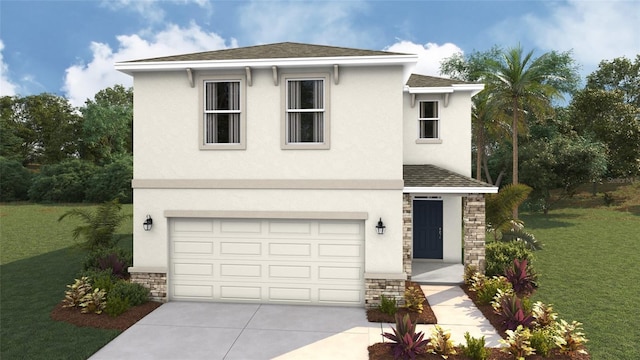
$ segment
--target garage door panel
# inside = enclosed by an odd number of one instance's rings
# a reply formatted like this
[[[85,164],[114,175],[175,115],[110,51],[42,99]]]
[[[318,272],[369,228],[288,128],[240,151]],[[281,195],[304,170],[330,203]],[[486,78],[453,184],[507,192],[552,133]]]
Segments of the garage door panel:
[[[282,221],[269,221],[269,234],[275,235],[286,234],[308,235],[312,235],[312,226],[311,222],[305,222],[299,221],[295,222],[289,221],[288,222]]]
[[[220,271],[221,277],[261,277],[263,272],[262,271],[262,265],[237,264],[220,264]]]
[[[199,255],[213,255],[214,251],[213,242],[204,242],[186,241],[174,242],[174,253],[188,255],[186,254]]]
[[[319,296],[318,301],[321,303],[327,303],[334,304],[339,303],[357,305],[363,302],[362,295],[361,291],[350,289],[319,288],[318,292]]]
[[[334,222],[320,222],[319,225],[318,232],[320,235],[324,235],[328,234],[335,235],[358,236],[362,235],[363,228],[360,223]]]
[[[319,248],[318,254],[320,258],[345,257],[360,258],[362,253],[362,246],[355,244],[318,244],[318,250]]]
[[[175,219],[173,225],[173,231],[176,233],[198,233],[196,232],[205,233],[213,233],[214,227],[214,219],[180,219]]]
[[[223,236],[236,235],[245,235],[252,234],[250,235],[260,234],[262,231],[262,221],[253,221],[231,220],[220,220],[220,232]]]
[[[262,254],[262,244],[258,242],[229,242],[225,241],[220,243],[220,252],[221,256],[230,255],[249,255],[258,256]]]
[[[311,302],[311,289],[307,288],[289,287],[269,287],[269,296],[268,301],[277,302]]]
[[[258,301],[262,300],[262,288],[259,286],[231,286],[222,285],[220,288],[220,299],[223,300],[233,301],[248,300]]]
[[[211,285],[177,285],[177,284],[173,286],[173,298],[209,299],[213,299],[214,295],[213,286]]]
[[[269,247],[269,255],[274,256],[286,256],[291,257],[300,256],[307,257],[311,255],[311,245],[307,243],[270,243],[268,249]]]
[[[269,276],[269,280],[276,278],[297,279],[311,279],[311,275],[312,271],[311,266],[302,266],[280,265],[269,265],[269,270],[268,274]]]
[[[213,264],[185,263],[175,263],[173,267],[173,273],[177,276],[214,276]]]
[[[319,266],[318,271],[318,280],[352,280],[359,281],[363,279],[362,275],[363,271],[362,267],[326,266]]]

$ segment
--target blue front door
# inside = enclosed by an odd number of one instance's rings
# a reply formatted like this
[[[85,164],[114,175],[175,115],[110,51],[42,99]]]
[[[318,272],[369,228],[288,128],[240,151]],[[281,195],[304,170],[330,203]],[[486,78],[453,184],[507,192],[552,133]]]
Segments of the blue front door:
[[[443,213],[443,204],[442,200],[414,200],[413,205],[413,257],[427,259],[443,259],[443,246],[442,235]]]

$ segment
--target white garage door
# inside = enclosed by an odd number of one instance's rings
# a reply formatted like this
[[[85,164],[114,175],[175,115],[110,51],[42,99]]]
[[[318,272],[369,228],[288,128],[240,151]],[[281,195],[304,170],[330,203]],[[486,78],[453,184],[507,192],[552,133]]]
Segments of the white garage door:
[[[239,302],[321,304],[364,305],[364,221],[317,220],[173,218],[170,222],[170,256],[169,295],[172,300],[203,300]]]

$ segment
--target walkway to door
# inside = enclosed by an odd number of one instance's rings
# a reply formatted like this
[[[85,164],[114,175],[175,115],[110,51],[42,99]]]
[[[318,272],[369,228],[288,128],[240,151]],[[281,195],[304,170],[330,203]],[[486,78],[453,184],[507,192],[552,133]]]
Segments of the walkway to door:
[[[421,284],[459,284],[463,282],[464,270],[464,265],[457,263],[445,263],[441,261],[416,259],[413,259],[412,264],[412,269],[411,280]]]

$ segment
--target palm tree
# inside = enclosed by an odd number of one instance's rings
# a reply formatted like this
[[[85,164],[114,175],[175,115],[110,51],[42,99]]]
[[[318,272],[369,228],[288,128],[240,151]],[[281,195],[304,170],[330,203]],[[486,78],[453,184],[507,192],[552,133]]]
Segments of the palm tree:
[[[504,124],[503,114],[499,112],[492,98],[492,94],[484,90],[473,98],[472,121],[472,127],[473,137],[476,147],[476,179],[482,181],[482,171],[484,167],[486,181],[495,185],[487,167],[487,156],[486,152],[488,144],[508,136],[508,132]]]
[[[486,79],[488,83],[488,90],[494,97],[497,107],[512,115],[511,129],[513,153],[513,161],[512,184],[518,184],[518,128],[524,125],[525,113],[530,112],[539,115],[549,113],[553,111],[551,100],[556,97],[561,95],[560,91],[551,84],[559,79],[555,74],[554,62],[548,60],[552,53],[546,53],[537,58],[533,59],[533,50],[524,55],[522,47],[518,46],[510,49],[503,53],[499,61],[490,59],[488,62],[489,68],[486,74]],[[513,219],[518,219],[518,211],[517,206],[513,212]]]

